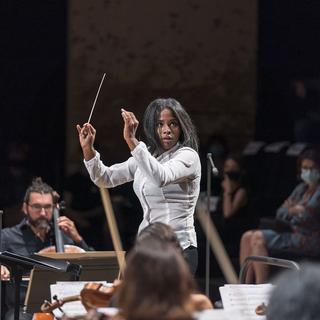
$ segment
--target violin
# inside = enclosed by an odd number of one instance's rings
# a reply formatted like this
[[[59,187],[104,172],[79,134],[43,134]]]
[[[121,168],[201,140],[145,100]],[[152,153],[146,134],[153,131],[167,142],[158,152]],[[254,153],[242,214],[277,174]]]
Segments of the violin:
[[[41,312],[46,313],[52,313],[52,311],[63,306],[66,303],[80,300],[83,305],[87,311],[94,308],[104,307],[108,307],[110,300],[114,294],[118,289],[120,287],[121,281],[115,280],[111,287],[103,285],[100,283],[89,283],[85,284],[79,295],[70,296],[60,299],[56,297],[56,301],[52,302],[45,300],[41,307]]]

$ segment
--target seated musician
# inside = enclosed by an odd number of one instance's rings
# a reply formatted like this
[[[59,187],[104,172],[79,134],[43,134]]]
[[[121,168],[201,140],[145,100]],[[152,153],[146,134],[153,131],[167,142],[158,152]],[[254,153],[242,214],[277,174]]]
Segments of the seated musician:
[[[105,288],[101,291],[91,291],[86,294],[80,293],[82,303],[89,312],[84,316],[72,318],[64,317],[64,320],[76,320],[109,319],[116,320],[168,319],[172,320],[185,319],[194,319],[197,313],[213,307],[211,301],[204,295],[197,292],[195,281],[183,256],[183,252],[176,235],[171,227],[161,222],[155,222],[143,229],[138,236],[134,247],[129,254],[122,282],[116,279],[113,288]],[[118,313],[114,316],[109,315],[110,310],[105,314],[99,314],[93,308],[103,307],[118,307]]]
[[[119,290],[119,315],[115,319],[169,319],[173,320],[178,319],[192,319],[195,312],[204,309],[211,308],[204,305],[203,300],[193,296],[195,289],[195,283],[187,265],[181,254],[172,244],[153,238],[152,240],[140,242],[129,255],[122,285]]]
[[[25,215],[24,219],[18,224],[12,227],[3,229],[1,233],[1,251],[8,251],[25,256],[29,256],[55,244],[54,231],[52,225],[53,209],[56,204],[55,195],[53,188],[44,182],[39,176],[33,180],[31,185],[27,188],[24,199],[22,210]],[[57,224],[62,231],[62,236],[65,244],[71,245],[75,245],[81,248],[85,251],[92,250],[86,243],[77,230],[74,222],[65,216],[61,216]],[[9,309],[5,317],[5,320],[13,319],[13,311],[14,307],[13,302],[13,290],[8,283],[6,294],[6,307]],[[5,266],[1,266],[1,279],[5,280],[10,278],[10,272]],[[24,304],[25,293],[26,287],[22,287],[20,295],[20,303]],[[32,315],[28,314],[21,314],[19,319],[31,319]]]
[[[174,308],[174,303],[177,303],[177,309],[185,315],[189,315],[195,312],[213,308],[211,301],[204,295],[197,292],[195,284],[176,234],[170,226],[161,222],[155,222],[143,229],[138,236],[128,259],[123,282],[117,285],[120,289],[114,295],[109,303],[109,306],[115,306],[123,309],[127,319],[130,319],[130,314],[135,311],[130,308],[136,304],[137,308],[142,310],[150,297],[150,309],[153,304],[161,304],[168,306],[168,315],[171,312],[170,307]],[[155,308],[150,312],[150,319],[156,316],[158,312],[163,312],[159,309]],[[163,293],[167,290],[173,295],[167,302]],[[139,265],[143,260],[143,266]],[[173,296],[177,297],[170,301]]]
[[[182,255],[188,266],[188,256],[184,255],[184,253],[181,247],[177,236],[172,228],[168,225],[161,222],[154,222],[142,230],[136,239],[135,248],[142,246],[152,247],[153,242],[158,241],[162,244],[166,244],[171,245],[177,250],[178,254]],[[206,295],[199,293],[196,289],[191,293],[188,304],[196,311],[202,311],[208,309],[212,309],[213,307],[212,303]]]

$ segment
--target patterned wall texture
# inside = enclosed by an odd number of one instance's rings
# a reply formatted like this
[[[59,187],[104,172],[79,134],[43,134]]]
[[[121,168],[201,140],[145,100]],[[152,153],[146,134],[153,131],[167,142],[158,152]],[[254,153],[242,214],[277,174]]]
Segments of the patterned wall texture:
[[[151,0],[97,0],[93,1],[81,0],[70,0],[69,9],[68,90],[67,129],[67,169],[71,170],[74,163],[79,162],[77,136],[74,124],[86,122],[103,73],[107,74],[91,123],[97,128],[97,139],[101,150],[108,163],[124,160],[129,154],[125,143],[122,138],[122,120],[120,114],[121,105],[134,112],[141,121],[144,109],[150,101],[158,97],[174,97],[182,103],[190,113],[198,129],[201,144],[204,145],[211,134],[218,133],[225,135],[233,149],[240,150],[253,135],[255,115],[256,51],[256,23],[257,5],[255,0]]]

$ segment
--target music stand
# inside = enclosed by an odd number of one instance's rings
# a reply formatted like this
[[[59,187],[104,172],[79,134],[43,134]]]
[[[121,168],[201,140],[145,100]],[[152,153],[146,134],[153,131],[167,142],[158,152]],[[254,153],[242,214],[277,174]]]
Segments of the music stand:
[[[11,278],[13,278],[14,290],[14,302],[15,300],[14,309],[14,319],[19,320],[20,300],[20,288],[22,280],[22,275],[27,272],[36,267],[43,269],[55,271],[60,272],[71,272],[77,280],[80,275],[81,270],[81,266],[69,263],[71,262],[52,259],[47,257],[41,257],[33,254],[30,258],[16,254],[6,251],[0,253],[0,263],[6,266],[10,269],[11,274]]]
[[[40,255],[60,260],[67,260],[71,262],[82,266],[81,275],[78,281],[105,281],[112,282],[119,277],[119,266],[117,256],[114,251],[90,251],[82,253],[44,253]],[[41,305],[44,300],[50,300],[50,285],[60,281],[72,281],[69,275],[64,273],[54,273],[49,270],[34,268],[31,273],[30,279],[25,300],[26,311],[30,313],[39,312]],[[119,254],[121,259],[125,260],[125,252],[121,251]]]

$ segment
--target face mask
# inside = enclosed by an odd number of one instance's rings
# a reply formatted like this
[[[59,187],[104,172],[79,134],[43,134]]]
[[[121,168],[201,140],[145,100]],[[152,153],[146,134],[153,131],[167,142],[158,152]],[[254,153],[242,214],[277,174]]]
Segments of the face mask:
[[[239,171],[233,170],[235,171],[228,171],[224,173],[231,179],[229,180],[238,181],[239,181],[241,177],[241,172]]]
[[[309,184],[313,184],[318,182],[320,178],[320,174],[319,170],[315,169],[302,169],[301,172],[301,178],[305,183]]]

